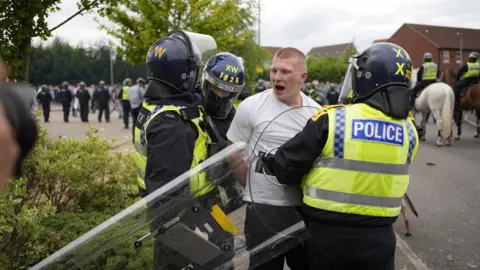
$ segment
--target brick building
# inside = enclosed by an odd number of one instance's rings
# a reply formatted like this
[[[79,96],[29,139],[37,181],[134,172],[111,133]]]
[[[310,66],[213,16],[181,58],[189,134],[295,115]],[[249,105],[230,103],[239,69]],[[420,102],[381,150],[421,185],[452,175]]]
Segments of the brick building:
[[[413,66],[416,70],[423,62],[423,54],[426,52],[431,52],[435,61],[438,65],[441,72],[452,70],[456,71],[460,67],[461,63],[465,63],[468,59],[468,55],[473,51],[480,52],[480,29],[455,28],[451,27],[412,24],[404,23],[389,39],[377,40],[374,42],[388,41],[403,47],[409,54],[412,60]]]
[[[341,58],[347,57],[347,58],[351,55],[356,53],[356,49],[353,43],[343,43],[345,44],[340,44],[324,46],[316,47],[311,48],[309,52],[307,53],[306,57],[312,56],[317,58],[330,57],[343,57]]]

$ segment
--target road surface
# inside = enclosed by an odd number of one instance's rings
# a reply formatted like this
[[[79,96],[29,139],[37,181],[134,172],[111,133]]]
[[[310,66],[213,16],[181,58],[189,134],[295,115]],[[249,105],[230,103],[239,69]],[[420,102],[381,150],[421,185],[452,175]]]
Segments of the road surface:
[[[409,213],[413,236],[408,238],[404,236],[403,218],[399,218],[395,226],[397,232],[414,253],[429,269],[444,270],[480,269],[480,139],[473,139],[474,130],[471,125],[464,123],[462,136],[460,141],[453,141],[453,147],[435,147],[436,133],[434,124],[427,125],[427,141],[422,143],[418,152],[417,158],[410,171],[411,177],[408,193],[415,205],[420,215],[418,219]]]
[[[43,115],[40,116],[41,122],[42,125],[47,128],[50,137],[55,139],[64,136],[79,139],[85,139],[90,125],[92,125],[98,129],[98,135],[102,138],[110,140],[115,139],[114,145],[123,145],[124,143],[132,138],[131,129],[127,130],[123,128],[123,120],[118,118],[118,112],[113,112],[111,115],[110,123],[106,123],[104,117],[102,123],[98,122],[97,118],[98,110],[96,114],[89,113],[89,123],[83,123],[78,116],[73,118],[70,113],[69,123],[64,123],[63,118],[63,112],[59,110],[62,108],[57,106],[52,106],[52,110],[50,114],[50,123],[43,123]],[[131,128],[134,125],[130,125]]]

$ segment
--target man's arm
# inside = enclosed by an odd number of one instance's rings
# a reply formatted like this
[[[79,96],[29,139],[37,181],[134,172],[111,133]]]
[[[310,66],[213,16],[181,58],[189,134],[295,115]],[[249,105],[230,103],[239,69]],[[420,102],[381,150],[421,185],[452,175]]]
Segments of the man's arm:
[[[241,103],[241,104],[238,108],[227,133],[227,137],[229,141],[229,144],[237,142],[244,142],[248,144],[251,138],[252,130],[253,125],[250,117],[250,101],[248,99]],[[248,165],[244,163],[242,155],[240,153],[231,157],[230,157],[228,161],[230,169],[235,169],[234,175],[237,182],[244,187],[246,186],[247,177],[248,169]]]
[[[460,68],[457,73],[457,77],[456,80],[459,81],[460,81],[462,76],[463,76],[464,73],[468,71],[468,66],[465,62],[465,64],[463,64]]]
[[[190,121],[184,121],[177,113],[170,111],[162,113],[150,121],[147,130],[147,163],[145,173],[145,183],[148,193],[151,193],[190,169],[192,164],[194,147],[197,136],[197,132]]]
[[[421,66],[420,66],[417,72],[417,82],[418,82],[422,81],[422,77],[424,69],[423,65]]]
[[[327,113],[323,113],[315,120],[310,120],[301,132],[281,146],[277,151],[274,156],[270,166],[279,183],[289,185],[300,184],[304,175],[310,171],[315,161],[320,155],[327,141],[328,137],[329,120]],[[271,163],[267,161],[266,164]]]

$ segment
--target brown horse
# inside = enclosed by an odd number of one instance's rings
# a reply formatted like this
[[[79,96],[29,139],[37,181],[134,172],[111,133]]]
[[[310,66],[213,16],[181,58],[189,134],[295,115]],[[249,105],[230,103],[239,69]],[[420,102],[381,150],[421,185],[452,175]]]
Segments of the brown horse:
[[[465,95],[460,98],[460,102],[455,102],[454,115],[454,120],[457,126],[457,135],[455,139],[459,141],[462,131],[461,126],[463,118],[463,111],[474,111],[477,117],[476,124],[476,131],[474,137],[479,139],[480,135],[480,84],[478,83],[467,88]],[[449,76],[446,76],[447,82],[449,85],[453,85],[455,81],[456,74],[453,70],[449,70]]]

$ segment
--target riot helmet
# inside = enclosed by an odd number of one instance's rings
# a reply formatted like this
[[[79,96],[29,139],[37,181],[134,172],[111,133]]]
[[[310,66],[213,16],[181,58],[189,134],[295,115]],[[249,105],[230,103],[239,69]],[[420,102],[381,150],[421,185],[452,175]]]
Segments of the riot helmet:
[[[174,30],[169,32],[166,36],[157,41],[151,45],[147,53],[146,59],[147,73],[147,79],[153,84],[159,83],[167,86],[175,90],[179,93],[187,93],[194,92],[196,86],[200,68],[202,64],[202,59],[209,54],[216,51],[216,41],[210,36],[194,33],[178,30]]]
[[[470,52],[468,59],[473,62],[478,61],[478,53],[474,52],[473,52],[471,54]]]
[[[425,52],[423,56],[424,62],[429,62],[433,61],[433,55],[429,52]]]
[[[373,107],[394,118],[407,118],[409,109],[408,96],[408,87],[410,83],[412,68],[411,60],[407,52],[401,47],[393,43],[381,42],[372,45],[360,54],[353,55],[349,60],[349,66],[340,92],[339,103],[366,103]]]
[[[244,70],[240,59],[236,56],[227,52],[222,52],[211,57],[206,64],[203,73],[202,87],[204,98],[204,107],[207,114],[213,118],[222,119],[226,118],[230,112],[235,102],[243,89],[245,85],[244,78]]]

